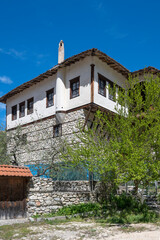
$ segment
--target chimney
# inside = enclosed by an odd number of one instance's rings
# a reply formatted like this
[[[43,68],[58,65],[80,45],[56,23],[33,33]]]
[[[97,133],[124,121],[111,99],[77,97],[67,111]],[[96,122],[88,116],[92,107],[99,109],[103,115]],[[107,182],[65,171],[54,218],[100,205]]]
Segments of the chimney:
[[[58,55],[58,64],[62,63],[64,60],[64,43],[62,39],[59,44]]]

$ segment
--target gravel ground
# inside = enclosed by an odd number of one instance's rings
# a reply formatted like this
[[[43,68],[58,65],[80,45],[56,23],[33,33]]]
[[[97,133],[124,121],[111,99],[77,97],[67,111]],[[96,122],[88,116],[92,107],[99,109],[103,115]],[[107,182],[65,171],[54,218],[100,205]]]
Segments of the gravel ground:
[[[120,225],[116,225],[100,224],[92,222],[75,222],[53,223],[53,225],[48,224],[44,223],[26,223],[26,220],[22,219],[17,220],[0,221],[0,225],[4,225],[5,221],[8,225],[15,223],[21,223],[13,226],[14,231],[12,236],[7,238],[4,237],[4,229],[0,228],[0,240],[4,239],[11,240],[9,239],[28,240],[106,240],[160,240],[160,224],[142,224]],[[10,231],[9,226],[6,231]],[[24,227],[28,231],[24,231]]]
[[[30,221],[26,218],[22,218],[24,219],[12,219],[4,220],[0,220],[0,226],[7,225],[12,225],[18,223],[25,223]]]

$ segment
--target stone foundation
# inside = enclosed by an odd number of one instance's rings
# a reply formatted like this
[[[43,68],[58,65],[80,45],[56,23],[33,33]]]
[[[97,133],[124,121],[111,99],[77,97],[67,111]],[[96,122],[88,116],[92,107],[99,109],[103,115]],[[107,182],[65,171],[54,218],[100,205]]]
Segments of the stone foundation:
[[[10,129],[7,133],[8,137],[7,150],[10,156],[12,161],[14,161],[14,156],[16,156],[16,160],[19,166],[32,164],[43,163],[48,163],[51,159],[52,154],[53,156],[54,149],[57,150],[63,143],[66,139],[70,144],[75,136],[75,132],[79,131],[79,124],[82,123],[84,124],[87,114],[88,116],[88,111],[84,109],[81,109],[76,111],[68,113],[65,116],[64,122],[62,124],[62,136],[54,138],[53,135],[53,129],[57,122],[55,115],[51,118],[39,121],[40,122],[35,122],[29,125],[20,127],[16,129]],[[88,121],[92,121],[93,116],[92,112],[89,117]],[[59,159],[58,155],[55,156],[55,161]],[[25,136],[25,141],[23,140]]]
[[[49,213],[61,207],[73,204],[85,203],[89,202],[93,200],[93,196],[90,190],[90,186],[88,181],[72,181],[68,182],[64,181],[52,181],[52,179],[33,177],[28,187],[27,211],[28,215],[28,216],[32,216],[36,214],[44,214]]]
[[[62,124],[62,136],[58,137],[53,137],[53,132],[54,126],[58,123],[55,116],[50,117],[52,118],[44,119],[40,120],[31,124],[22,126],[16,129],[11,129],[7,131],[8,141],[7,146],[8,154],[10,155],[12,164],[17,164],[20,166],[29,165],[30,167],[39,164],[46,164],[48,165],[54,161],[55,163],[59,162],[59,153],[55,154],[60,147],[64,145],[63,144],[65,139],[69,144],[72,144],[72,140],[75,140],[75,132],[79,132],[79,125],[80,123],[83,127],[86,120],[87,127],[92,121],[94,116],[93,112],[88,115],[88,110],[84,109],[80,109],[72,112],[67,113],[64,120]],[[30,183],[28,190],[27,208],[28,216],[31,216],[37,214],[41,214],[48,213],[58,208],[71,204],[85,203],[91,200],[91,194],[90,187],[88,181],[72,181],[68,182],[60,181],[52,181],[52,179],[33,177]]]

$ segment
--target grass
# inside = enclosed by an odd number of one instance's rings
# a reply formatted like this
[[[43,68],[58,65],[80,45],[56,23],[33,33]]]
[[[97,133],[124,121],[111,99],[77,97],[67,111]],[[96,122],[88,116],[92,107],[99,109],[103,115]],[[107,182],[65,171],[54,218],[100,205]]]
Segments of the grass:
[[[121,230],[126,233],[133,232],[142,232],[148,229],[148,228],[141,226],[134,227],[130,226],[123,226],[122,225]]]
[[[93,236],[98,236],[99,232],[99,229],[108,229],[112,227],[116,226],[115,231],[117,231],[117,225],[119,230],[123,232],[141,232],[147,230],[147,226],[135,225],[131,226],[130,224],[114,224],[118,221],[111,221],[105,218],[94,218],[96,217],[88,218],[77,217],[75,218],[74,218],[63,220],[62,219],[58,220],[45,220],[44,222],[32,223],[28,223],[18,224],[3,226],[0,227],[0,239],[7,240],[17,239],[17,240],[30,237],[34,239],[38,239],[40,233],[40,236],[44,235],[46,231],[47,232],[59,230],[64,231],[64,235],[66,230],[67,231],[74,231],[78,233],[79,233],[79,239],[83,240],[86,236],[92,240]],[[54,240],[59,239],[58,237],[53,234],[52,239]],[[82,224],[82,225],[77,223],[77,222],[81,222],[82,223],[86,222],[87,224],[88,225]],[[155,224],[159,226],[160,221]],[[113,227],[111,231],[115,229]],[[73,223],[76,222],[75,224]]]
[[[21,239],[19,238],[26,237],[28,235],[34,235],[38,233],[35,232],[28,228],[32,226],[28,223],[24,223],[22,224],[18,224],[10,225],[0,226],[0,238],[4,240]],[[34,225],[38,225],[36,224],[34,223]],[[33,224],[32,225],[33,227]]]
[[[63,219],[59,219],[51,220],[47,219],[44,221],[46,224],[53,225],[63,224],[71,222],[86,222],[86,219],[82,218],[79,216],[75,217],[74,217]]]
[[[78,218],[81,219],[91,219],[97,222],[103,223],[118,224],[135,223],[139,223],[160,222],[160,216],[156,212],[151,210],[145,205],[131,206],[133,205],[132,203],[130,208],[129,209],[129,204],[128,202],[128,207],[122,206],[124,204],[119,204],[119,207],[115,206],[114,207],[110,206],[109,208],[106,204],[101,204],[101,205],[97,203],[93,204],[92,202],[92,205],[86,204],[82,204],[63,207],[64,208],[60,209],[55,213],[48,214],[43,216],[43,217],[47,217],[60,216],[64,215],[69,218],[68,221],[70,221],[74,219],[78,220]],[[65,221],[60,219],[61,220],[55,220],[59,222]]]

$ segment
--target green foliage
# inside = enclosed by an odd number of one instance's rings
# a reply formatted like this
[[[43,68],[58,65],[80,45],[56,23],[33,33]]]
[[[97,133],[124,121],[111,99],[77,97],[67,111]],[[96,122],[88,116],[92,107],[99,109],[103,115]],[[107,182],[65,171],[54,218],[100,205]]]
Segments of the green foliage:
[[[126,193],[122,193],[122,194],[117,196],[113,195],[112,194],[111,201],[112,202],[111,207],[115,206],[114,207],[114,211],[119,211],[126,210],[128,212],[137,213],[141,213],[149,210],[149,209],[145,202],[143,203],[141,203],[138,199],[131,195],[127,195]]]
[[[143,223],[156,222],[160,221],[158,214],[153,211],[149,212],[149,210],[146,214],[142,213],[134,214],[136,213],[129,213],[125,211],[120,211],[122,212],[117,212],[111,215],[107,215],[109,216],[106,218],[98,219],[97,222],[100,222],[105,223],[103,222],[114,224],[118,224],[139,223]]]
[[[151,182],[159,179],[160,175],[160,96],[160,77],[149,75],[144,77],[145,79],[142,84],[138,78],[129,78],[124,87],[125,91],[123,90],[118,91],[119,94],[116,100],[116,105],[115,110],[117,113],[111,114],[103,113],[98,110],[96,113],[94,122],[84,130],[80,125],[80,131],[75,137],[70,145],[66,144],[65,149],[66,151],[62,153],[62,159],[68,162],[75,167],[80,165],[86,168],[91,172],[98,174],[100,177],[100,181],[107,184],[105,191],[109,190],[106,195],[114,193],[118,185],[125,182],[133,181],[135,186],[135,192],[138,193],[138,188],[140,184],[146,187]]]
[[[160,194],[158,194],[157,199],[160,203]]]
[[[91,212],[95,212],[99,210],[100,210],[101,206],[97,203],[89,203],[85,204],[81,204],[75,205],[66,206],[62,208],[59,209],[56,213],[56,215],[60,215],[58,216],[65,215],[72,215],[80,213],[85,213],[89,212],[93,211]]]
[[[151,222],[156,222],[160,220],[160,216],[155,212],[150,210],[146,204],[144,202],[143,204],[138,200],[130,195],[123,194],[119,196],[113,196],[111,202],[104,202],[100,204],[98,203],[91,203],[66,206],[60,209],[56,212],[51,213],[43,216],[43,217],[64,216],[68,216],[67,220],[68,219],[70,219],[74,217],[79,218],[81,217],[82,219],[87,218],[89,218],[102,223],[117,223],[121,224],[128,223]],[[34,217],[39,217],[38,215]],[[58,220],[56,221],[62,221],[60,220],[62,219]]]
[[[0,127],[0,164],[8,164],[9,162],[9,157],[7,155],[7,138],[6,131],[5,131],[3,126],[1,124]]]

